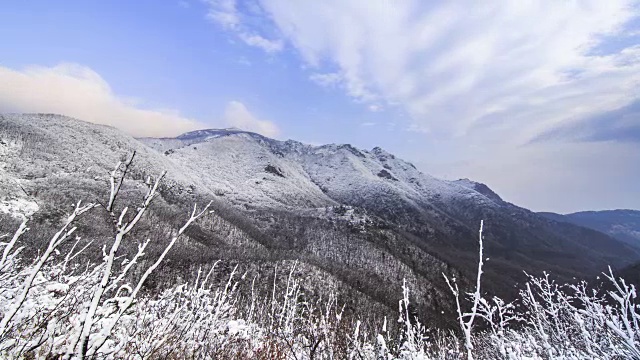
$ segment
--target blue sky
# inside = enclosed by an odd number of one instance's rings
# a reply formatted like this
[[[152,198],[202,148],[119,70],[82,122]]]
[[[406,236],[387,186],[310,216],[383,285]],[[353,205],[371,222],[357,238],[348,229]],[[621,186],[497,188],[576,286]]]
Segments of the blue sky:
[[[424,172],[447,179],[467,177],[486,183],[509,201],[535,210],[568,211],[613,208],[640,208],[640,68],[640,4],[636,1],[528,1],[520,2],[382,1],[331,0],[320,2],[273,0],[236,1],[232,0],[113,1],[5,1],[0,10],[0,112],[58,112],[93,122],[113,125],[136,136],[172,136],[195,128],[236,126],[280,139],[290,138],[309,143],[349,143],[365,149],[380,146],[416,164]]]

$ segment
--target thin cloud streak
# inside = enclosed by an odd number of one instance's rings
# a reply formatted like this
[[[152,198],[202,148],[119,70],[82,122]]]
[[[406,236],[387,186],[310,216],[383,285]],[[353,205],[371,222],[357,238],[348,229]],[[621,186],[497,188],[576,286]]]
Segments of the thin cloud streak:
[[[477,177],[524,205],[540,209],[579,209],[589,204],[629,202],[623,191],[609,191],[611,199],[580,200],[577,196],[562,196],[571,193],[572,184],[584,184],[582,195],[603,188],[606,181],[617,183],[619,189],[634,189],[629,179],[640,177],[640,168],[607,158],[635,160],[632,145],[615,144],[622,139],[594,134],[580,139],[556,129],[579,129],[601,114],[622,111],[640,98],[640,45],[629,41],[633,23],[639,21],[640,2],[636,0],[610,0],[465,3],[445,1],[362,2],[355,0],[332,0],[320,2],[292,2],[284,0],[259,0],[261,26],[250,29],[260,33],[276,33],[299,57],[310,74],[310,80],[333,91],[340,91],[367,109],[376,104],[389,109],[396,108],[409,115],[400,126],[407,131],[443,145],[437,170],[426,165],[422,170],[435,175],[454,174],[460,177]],[[600,165],[605,166],[613,177],[588,175]],[[532,141],[554,131],[563,135],[540,142]],[[525,190],[532,188],[547,192],[550,198],[545,199],[536,192]],[[557,163],[563,169],[572,169],[566,176],[557,171]],[[422,157],[417,148],[413,161]],[[613,46],[612,39],[624,39]],[[612,175],[628,177],[621,180]]]
[[[434,133],[446,136],[465,136],[472,132],[499,132],[520,144],[558,124],[575,121],[585,116],[614,109],[630,103],[640,80],[640,47],[629,47],[605,56],[591,55],[590,50],[598,46],[601,39],[617,35],[637,13],[637,2],[623,0],[571,2],[554,1],[489,3],[466,5],[444,1],[429,2],[407,1],[393,3],[348,1],[308,2],[293,3],[283,0],[262,0],[261,4],[273,20],[275,26],[298,51],[307,64],[320,70],[326,64],[340,71],[313,74],[311,79],[324,86],[339,86],[354,99],[373,103],[381,99],[401,106],[410,113],[415,128],[431,128]]]

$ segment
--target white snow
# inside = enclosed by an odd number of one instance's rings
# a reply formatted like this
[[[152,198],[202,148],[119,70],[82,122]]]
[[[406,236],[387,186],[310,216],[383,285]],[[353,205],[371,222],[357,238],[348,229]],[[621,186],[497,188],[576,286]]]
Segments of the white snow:
[[[279,141],[236,129],[207,129],[184,134],[176,138],[152,139],[133,139],[110,127],[100,126],[56,115],[2,115],[4,120],[30,137],[17,139],[15,132],[0,133],[6,155],[0,163],[0,199],[5,199],[1,208],[6,212],[34,212],[37,208],[27,201],[12,201],[20,191],[15,185],[18,181],[27,189],[41,179],[63,183],[68,174],[81,175],[83,180],[89,184],[106,180],[106,174],[123,156],[137,150],[135,165],[137,171],[151,175],[163,169],[168,170],[167,181],[178,188],[191,189],[204,194],[214,194],[221,200],[243,209],[268,208],[296,210],[324,208],[342,205],[376,205],[392,208],[399,205],[421,208],[425,205],[446,212],[446,207],[471,201],[481,206],[497,206],[493,201],[464,184],[437,179],[419,171],[412,165],[379,148],[368,151],[357,149],[349,145],[335,145],[312,146],[293,141]],[[27,160],[17,154],[27,152]]]
[[[0,200],[0,213],[8,214],[14,217],[24,219],[28,217],[34,213],[39,210],[38,204],[33,201],[21,198],[17,198],[19,199]]]
[[[289,140],[284,142],[266,138],[256,134],[228,129],[217,130],[211,129],[184,134],[174,139],[142,139],[146,144],[165,153],[166,157],[185,167],[193,178],[198,178],[207,187],[233,204],[240,206],[286,208],[322,208],[339,204],[355,204],[365,202],[394,201],[399,200],[414,204],[437,202],[441,204],[454,199],[470,199],[489,206],[495,206],[494,202],[472,188],[452,182],[437,179],[421,172],[412,165],[379,148],[369,151],[357,149],[349,145],[335,145],[312,146]],[[268,166],[277,169],[282,176],[267,171]]]

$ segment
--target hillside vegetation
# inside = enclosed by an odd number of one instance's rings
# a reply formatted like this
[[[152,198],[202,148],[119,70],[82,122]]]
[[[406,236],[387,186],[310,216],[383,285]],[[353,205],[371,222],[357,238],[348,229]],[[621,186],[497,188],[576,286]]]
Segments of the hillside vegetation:
[[[362,150],[346,145],[312,146],[289,140],[284,142],[237,130],[204,130],[169,139],[133,139],[118,130],[56,115],[16,114],[0,116],[0,235],[5,234],[0,265],[0,350],[5,357],[124,358],[451,358],[475,356],[481,358],[608,358],[636,356],[638,335],[634,288],[609,274],[609,290],[595,291],[578,279],[594,279],[610,264],[615,270],[638,262],[638,249],[592,229],[549,219],[504,201],[487,186],[470,180],[450,181],[435,179],[382,149]],[[483,221],[484,243],[479,265],[477,227]],[[547,270],[558,282],[572,285],[558,286],[543,270]],[[193,204],[207,204],[195,210]]]

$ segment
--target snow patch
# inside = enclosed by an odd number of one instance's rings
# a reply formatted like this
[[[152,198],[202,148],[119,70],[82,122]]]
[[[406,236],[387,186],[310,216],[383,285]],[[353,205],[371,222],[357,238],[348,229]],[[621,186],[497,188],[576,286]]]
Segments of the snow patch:
[[[25,219],[30,216],[34,213],[39,210],[38,204],[32,201],[25,199],[12,199],[8,200],[0,200],[0,213],[8,214],[16,218]]]

